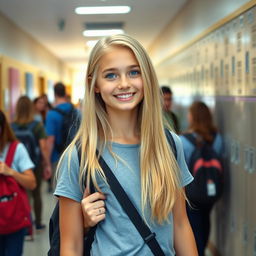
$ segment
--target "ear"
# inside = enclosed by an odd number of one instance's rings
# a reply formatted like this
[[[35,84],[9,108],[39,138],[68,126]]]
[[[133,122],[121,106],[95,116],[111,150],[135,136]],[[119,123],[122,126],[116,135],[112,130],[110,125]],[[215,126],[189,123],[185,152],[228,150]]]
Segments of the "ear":
[[[97,84],[96,83],[94,89],[95,93],[100,93],[100,91],[98,87],[97,88]],[[92,77],[90,76],[88,76],[88,83],[90,86],[92,79]]]

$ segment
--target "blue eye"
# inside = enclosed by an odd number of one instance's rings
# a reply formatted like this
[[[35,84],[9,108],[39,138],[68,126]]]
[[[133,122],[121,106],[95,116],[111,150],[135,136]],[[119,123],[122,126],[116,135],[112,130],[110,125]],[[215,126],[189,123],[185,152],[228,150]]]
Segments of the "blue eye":
[[[118,76],[114,73],[109,73],[105,75],[105,79],[106,78],[110,80],[114,79]]]
[[[138,70],[132,70],[129,72],[129,76],[134,77],[138,77],[136,76],[140,75],[140,71]]]

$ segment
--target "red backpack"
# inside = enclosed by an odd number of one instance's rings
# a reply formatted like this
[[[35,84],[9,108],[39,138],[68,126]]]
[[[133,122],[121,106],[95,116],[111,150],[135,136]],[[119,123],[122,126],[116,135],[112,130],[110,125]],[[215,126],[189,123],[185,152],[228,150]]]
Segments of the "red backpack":
[[[21,186],[18,183],[15,179],[9,176],[1,175],[0,176],[0,234],[8,234],[13,233],[25,227],[31,226],[30,211],[30,206],[28,197],[25,189]],[[15,141],[10,144],[6,158],[5,162],[10,168],[12,163],[17,145],[19,143]]]

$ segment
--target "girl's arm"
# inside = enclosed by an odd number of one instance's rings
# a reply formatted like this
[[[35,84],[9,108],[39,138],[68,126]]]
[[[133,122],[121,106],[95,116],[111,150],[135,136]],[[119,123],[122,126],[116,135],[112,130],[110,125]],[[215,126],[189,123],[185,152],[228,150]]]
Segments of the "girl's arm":
[[[185,200],[182,194],[180,193],[179,193],[173,209],[174,229],[174,246],[176,253],[177,256],[197,256],[198,254],[194,237],[187,215],[186,210],[186,205]]]
[[[40,148],[43,158],[45,167],[44,165],[44,175],[45,179],[47,179],[51,177],[52,173],[51,165],[50,161],[50,157],[47,145],[48,145],[47,143],[47,139],[45,138],[41,139],[40,138],[39,143]]]
[[[60,220],[59,222],[60,226],[60,256],[83,256],[83,240],[84,236],[83,223],[83,218],[81,206],[81,203],[75,201],[71,199],[64,197],[59,197],[60,211],[59,210]]]
[[[31,169],[25,170],[25,171],[21,173],[7,166],[4,162],[0,162],[0,174],[7,176],[13,177],[21,186],[27,189],[31,190],[35,189],[36,185],[36,180],[33,172]]]

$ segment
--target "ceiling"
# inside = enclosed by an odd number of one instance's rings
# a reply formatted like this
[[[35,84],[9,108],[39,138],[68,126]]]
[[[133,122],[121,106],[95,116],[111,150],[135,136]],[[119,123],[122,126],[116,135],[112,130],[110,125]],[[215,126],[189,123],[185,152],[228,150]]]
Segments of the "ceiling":
[[[82,34],[86,22],[123,22],[125,33],[129,34],[139,40],[146,48],[150,45],[163,29],[188,0],[0,0],[0,11],[6,16],[43,45],[56,56],[64,61],[70,66],[77,68],[87,60],[90,49],[85,44],[87,40],[91,40],[91,38],[85,38]],[[126,14],[104,15],[77,15],[74,11],[77,6],[97,6],[99,5],[128,5],[132,7],[131,13]],[[64,21],[63,29],[59,24]]]

